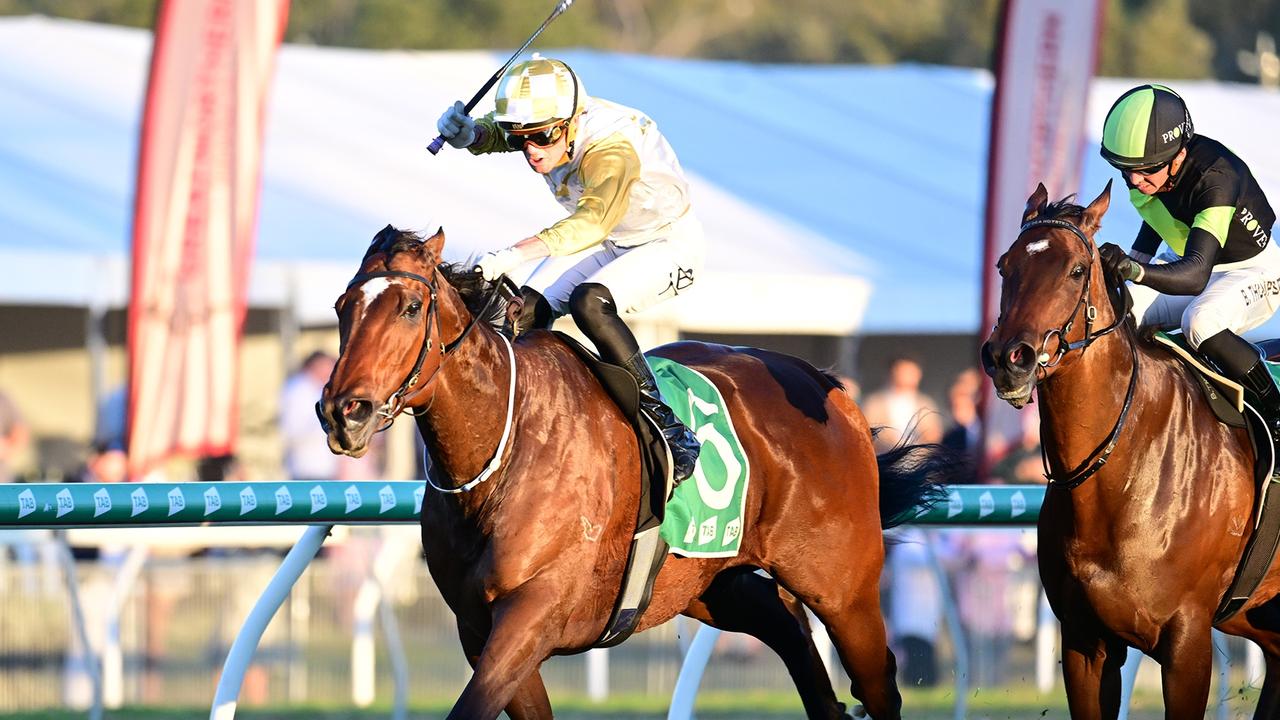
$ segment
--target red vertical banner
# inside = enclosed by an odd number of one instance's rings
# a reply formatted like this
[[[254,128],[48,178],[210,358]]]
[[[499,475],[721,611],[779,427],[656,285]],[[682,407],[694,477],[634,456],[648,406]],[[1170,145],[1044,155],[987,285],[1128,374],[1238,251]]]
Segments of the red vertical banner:
[[[1095,71],[1105,0],[1004,0],[996,56],[996,83],[991,116],[983,261],[980,340],[984,342],[998,315],[1000,284],[993,264],[1017,237],[1026,201],[1038,183],[1043,182],[1053,200],[1079,190],[1089,85]],[[986,461],[999,454],[1020,435],[1020,423],[1013,410],[1004,404],[995,405],[991,384],[985,383],[983,410]]]
[[[246,311],[248,279],[256,222],[266,102],[276,54],[286,25],[289,0],[162,0],[159,5],[141,138],[132,240],[132,283],[128,319],[129,384],[128,451],[131,476],[137,476],[177,452],[216,456],[234,451],[237,419],[237,368],[239,339]]]

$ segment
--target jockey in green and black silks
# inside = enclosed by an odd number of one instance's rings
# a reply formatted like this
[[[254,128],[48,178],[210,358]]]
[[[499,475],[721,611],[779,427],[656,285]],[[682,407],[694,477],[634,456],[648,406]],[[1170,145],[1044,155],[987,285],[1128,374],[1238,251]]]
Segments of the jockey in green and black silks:
[[[689,289],[701,272],[705,250],[703,231],[691,208],[687,181],[674,151],[653,121],[641,111],[587,95],[580,79],[566,63],[534,54],[531,60],[513,65],[498,83],[494,111],[475,121],[466,115],[461,101],[445,111],[436,125],[441,136],[454,147],[466,148],[473,154],[520,152],[531,169],[543,177],[553,196],[568,214],[563,219],[504,249],[482,255],[478,264],[487,279],[493,279],[531,260],[552,256],[571,256],[576,260],[568,270],[538,290],[552,317],[569,313],[603,358],[630,371],[641,387],[641,404],[661,428],[673,455],[673,469],[677,483],[693,473],[700,443],[665,404],[637,342],[619,314],[640,311]]]
[[[1125,177],[1131,201],[1144,221],[1128,255],[1111,242],[1100,247],[1103,264],[1132,282],[1133,313],[1140,326],[1182,329],[1188,342],[1213,360],[1225,374],[1257,393],[1264,407],[1259,408],[1272,422],[1273,436],[1280,440],[1280,395],[1256,348],[1239,335],[1264,323],[1280,308],[1280,251],[1270,239],[1275,212],[1244,161],[1217,141],[1196,132],[1184,101],[1176,92],[1162,85],[1143,85],[1127,91],[1114,103],[1104,122],[1101,155]]]

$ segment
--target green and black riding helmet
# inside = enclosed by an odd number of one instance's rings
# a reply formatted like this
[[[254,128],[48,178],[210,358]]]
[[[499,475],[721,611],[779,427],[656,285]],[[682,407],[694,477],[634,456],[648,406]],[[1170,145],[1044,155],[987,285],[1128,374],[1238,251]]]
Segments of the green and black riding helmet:
[[[1111,107],[1105,120],[1100,153],[1111,165],[1122,171],[1140,170],[1159,167],[1171,161],[1190,141],[1194,135],[1192,120],[1182,98],[1170,88],[1160,85],[1148,84],[1133,88],[1123,94]]]

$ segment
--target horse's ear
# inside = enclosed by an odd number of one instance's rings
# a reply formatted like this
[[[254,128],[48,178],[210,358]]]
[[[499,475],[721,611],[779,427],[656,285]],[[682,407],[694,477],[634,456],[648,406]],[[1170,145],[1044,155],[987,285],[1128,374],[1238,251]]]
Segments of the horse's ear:
[[[424,248],[438,260],[442,258],[442,252],[445,240],[445,235],[442,227],[439,227],[435,234],[434,234],[424,242]]]
[[[1048,196],[1047,191],[1043,183],[1038,183],[1036,189],[1028,199],[1022,220],[1023,225],[1038,215],[1041,210],[1048,202]]]
[[[401,234],[399,230],[389,224],[373,237],[364,257],[367,259],[374,254],[386,252]]]
[[[1096,232],[1100,226],[1102,217],[1109,207],[1110,196],[1112,181],[1109,179],[1102,193],[1086,207],[1082,214],[1081,229],[1091,234]]]

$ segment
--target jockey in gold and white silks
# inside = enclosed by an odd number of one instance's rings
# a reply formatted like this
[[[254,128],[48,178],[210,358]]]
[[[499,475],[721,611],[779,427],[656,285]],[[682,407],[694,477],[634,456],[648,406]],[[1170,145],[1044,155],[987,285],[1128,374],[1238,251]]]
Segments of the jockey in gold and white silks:
[[[557,202],[569,213],[565,218],[506,248],[480,257],[477,268],[491,281],[526,262],[548,256],[572,256],[574,264],[539,292],[526,288],[526,300],[546,309],[547,319],[535,312],[535,324],[569,313],[603,358],[630,371],[641,389],[641,405],[656,422],[671,450],[676,483],[693,474],[700,443],[662,400],[656,381],[621,313],[637,312],[689,289],[701,271],[706,241],[691,208],[688,184],[675,153],[652,119],[637,110],[587,95],[579,78],[565,63],[535,55],[531,60],[514,65],[499,81],[494,112],[472,121],[459,100],[436,123],[441,136],[454,147],[467,149],[473,154],[520,151],[532,170],[542,175]]]
[[[570,215],[536,234],[554,257],[581,253],[583,259],[541,291],[558,315],[565,314],[572,290],[586,280],[608,286],[623,313],[637,312],[687,289],[700,272],[706,245],[701,229],[690,206],[688,183],[674,151],[653,120],[640,111],[598,98],[585,97],[576,119],[568,129],[568,150],[562,163],[543,176],[549,190]],[[480,137],[469,149],[474,154],[513,151],[492,113],[476,122]]]

